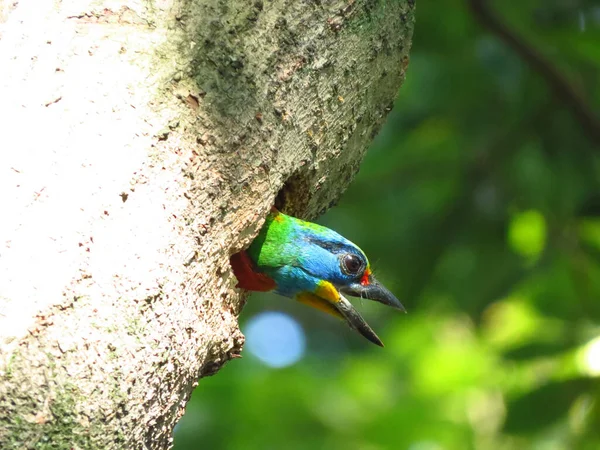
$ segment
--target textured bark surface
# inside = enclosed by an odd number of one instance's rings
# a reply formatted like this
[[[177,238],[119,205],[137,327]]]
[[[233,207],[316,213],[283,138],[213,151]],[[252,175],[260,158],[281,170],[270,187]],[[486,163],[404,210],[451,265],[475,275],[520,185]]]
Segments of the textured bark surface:
[[[0,231],[0,449],[45,448],[163,449],[171,446],[173,429],[198,378],[211,374],[242,350],[243,338],[236,322],[245,295],[237,289],[228,264],[229,255],[249,244],[274,201],[287,212],[311,218],[334,202],[352,179],[366,149],[392,105],[407,65],[413,22],[413,1],[377,0],[316,1],[178,0],[66,0],[54,2],[0,0],[0,119],[3,132],[0,153],[0,185],[2,212]]]

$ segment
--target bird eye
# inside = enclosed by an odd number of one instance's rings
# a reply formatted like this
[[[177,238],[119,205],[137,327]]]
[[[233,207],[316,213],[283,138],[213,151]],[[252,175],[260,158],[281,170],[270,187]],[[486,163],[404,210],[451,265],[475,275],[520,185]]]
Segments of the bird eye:
[[[342,257],[341,264],[342,270],[348,275],[357,275],[362,267],[363,263],[359,257],[353,254],[347,254]]]

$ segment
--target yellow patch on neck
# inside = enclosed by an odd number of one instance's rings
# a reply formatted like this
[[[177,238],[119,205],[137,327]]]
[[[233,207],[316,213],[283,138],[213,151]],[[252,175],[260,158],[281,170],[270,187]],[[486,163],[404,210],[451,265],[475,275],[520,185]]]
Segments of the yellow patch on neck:
[[[340,295],[336,288],[330,282],[322,280],[319,283],[315,291],[316,295],[328,301],[333,303],[337,303],[340,299]]]
[[[344,319],[343,315],[329,302],[318,296],[312,293],[308,292],[303,292],[296,295],[296,300],[306,305],[314,308],[329,314],[340,319]]]

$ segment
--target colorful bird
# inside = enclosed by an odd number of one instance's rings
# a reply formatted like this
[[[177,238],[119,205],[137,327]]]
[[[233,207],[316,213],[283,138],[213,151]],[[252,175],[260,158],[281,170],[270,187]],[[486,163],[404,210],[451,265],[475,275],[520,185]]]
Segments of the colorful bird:
[[[286,297],[292,298],[346,321],[348,325],[373,343],[383,347],[383,343],[343,294],[374,300],[404,312],[405,310],[399,300],[373,277],[368,260],[361,249],[337,233],[325,227],[298,219],[284,214],[273,208],[260,232],[249,248],[232,256],[231,263],[235,275],[238,280],[238,287],[253,291],[272,291]]]

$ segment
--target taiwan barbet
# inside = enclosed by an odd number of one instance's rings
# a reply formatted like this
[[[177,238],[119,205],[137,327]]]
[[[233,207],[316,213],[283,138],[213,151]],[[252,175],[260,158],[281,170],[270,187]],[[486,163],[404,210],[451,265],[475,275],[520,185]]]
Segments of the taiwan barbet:
[[[404,312],[404,308],[398,299],[374,278],[368,260],[360,248],[334,231],[322,226],[297,219],[282,213],[273,208],[259,234],[247,250],[234,254],[231,258],[231,264],[238,283],[237,287],[252,291],[271,291],[296,300],[330,314],[346,321],[348,325],[373,343],[383,347],[383,343],[343,294],[374,300]]]

